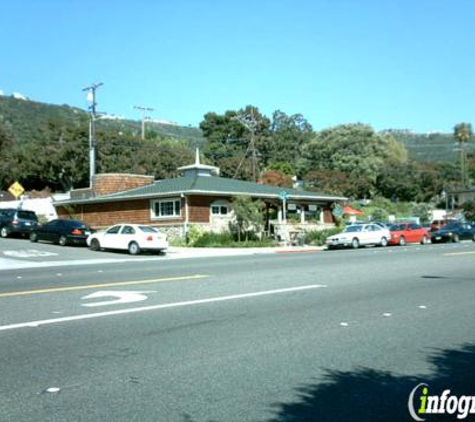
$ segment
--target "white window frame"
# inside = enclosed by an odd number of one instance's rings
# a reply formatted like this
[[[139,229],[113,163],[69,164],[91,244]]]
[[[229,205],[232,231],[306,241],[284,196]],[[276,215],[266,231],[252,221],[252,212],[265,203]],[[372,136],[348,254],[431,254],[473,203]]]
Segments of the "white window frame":
[[[229,218],[231,213],[232,209],[229,202],[224,200],[217,200],[210,204],[210,213],[211,217],[216,218]],[[213,207],[219,207],[219,213],[213,213]],[[227,211],[226,214],[222,214],[221,211],[222,208],[226,208]]]
[[[182,215],[182,206],[180,197],[175,197],[171,198],[164,198],[150,201],[150,207],[151,219],[154,220],[180,219]],[[171,201],[173,204],[173,215],[157,215],[155,212],[158,204],[158,210],[161,210],[161,203],[170,203]],[[179,204],[179,213],[177,214],[175,213],[176,209],[176,205],[177,201]]]

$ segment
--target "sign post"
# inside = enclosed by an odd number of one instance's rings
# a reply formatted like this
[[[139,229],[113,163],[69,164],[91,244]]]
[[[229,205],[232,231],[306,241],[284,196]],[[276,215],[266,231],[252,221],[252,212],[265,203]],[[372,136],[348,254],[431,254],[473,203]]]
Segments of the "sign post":
[[[281,191],[279,194],[279,196],[283,203],[283,222],[286,223],[286,204],[289,197],[288,193],[285,191]]]

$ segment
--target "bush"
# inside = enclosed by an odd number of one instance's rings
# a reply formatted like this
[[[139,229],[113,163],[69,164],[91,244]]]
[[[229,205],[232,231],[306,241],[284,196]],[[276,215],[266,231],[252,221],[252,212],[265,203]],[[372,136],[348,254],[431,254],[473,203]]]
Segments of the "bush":
[[[305,232],[304,237],[304,243],[309,245],[320,246],[324,245],[326,238],[330,236],[341,232],[341,228],[334,228],[328,229],[311,231]]]
[[[189,246],[196,247],[270,247],[278,245],[274,240],[266,237],[259,239],[256,234],[249,233],[249,239],[245,241],[237,241],[234,235],[229,232],[218,233],[210,232],[202,232],[193,242],[188,244]]]

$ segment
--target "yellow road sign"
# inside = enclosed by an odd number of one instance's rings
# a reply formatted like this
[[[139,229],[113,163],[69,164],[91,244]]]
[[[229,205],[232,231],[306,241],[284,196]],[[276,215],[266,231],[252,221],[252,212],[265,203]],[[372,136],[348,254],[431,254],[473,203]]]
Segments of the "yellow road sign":
[[[22,185],[18,182],[14,182],[9,188],[8,191],[16,198],[17,198],[21,195],[22,195],[25,190]]]

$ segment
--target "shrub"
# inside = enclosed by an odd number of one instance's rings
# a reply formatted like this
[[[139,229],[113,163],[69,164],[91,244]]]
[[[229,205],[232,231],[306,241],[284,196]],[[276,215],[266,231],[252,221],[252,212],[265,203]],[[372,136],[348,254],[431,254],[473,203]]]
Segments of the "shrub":
[[[304,237],[304,243],[310,245],[321,246],[325,244],[326,238],[330,236],[341,232],[341,228],[331,228],[333,229],[328,229],[311,231],[305,232]]]

